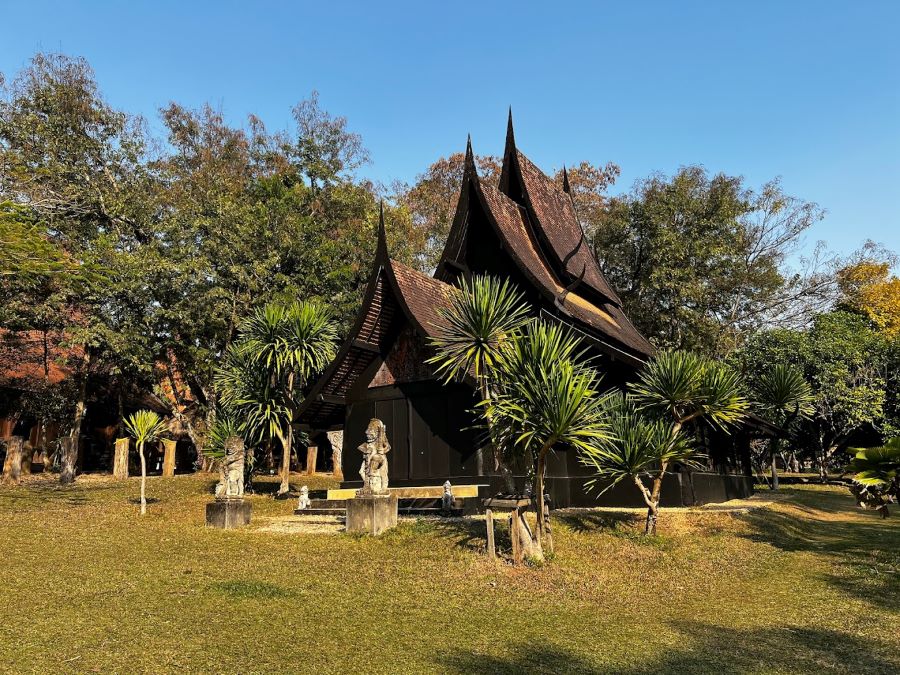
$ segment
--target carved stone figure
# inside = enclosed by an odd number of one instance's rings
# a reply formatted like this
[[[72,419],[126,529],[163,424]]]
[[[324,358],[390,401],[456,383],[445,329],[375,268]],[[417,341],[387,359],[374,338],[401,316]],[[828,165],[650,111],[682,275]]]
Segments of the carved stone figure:
[[[337,480],[343,480],[342,459],[343,431],[330,431],[326,434],[332,448],[333,475]]]
[[[359,473],[363,481],[363,488],[356,493],[360,495],[386,494],[388,490],[388,462],[385,454],[390,451],[390,445],[387,440],[386,433],[386,428],[383,422],[374,417],[366,428],[366,442],[358,447],[363,456],[363,461]]]
[[[303,485],[300,490],[297,508],[299,510],[304,510],[310,507],[311,503],[309,496],[309,489],[307,485]]]
[[[215,495],[217,499],[242,499],[244,494],[244,478],[245,450],[243,440],[238,437],[230,437],[225,442],[225,450],[226,456],[222,462],[220,483],[216,487]]]
[[[443,485],[442,510],[447,513],[451,511],[453,503],[452,485],[448,479]]]

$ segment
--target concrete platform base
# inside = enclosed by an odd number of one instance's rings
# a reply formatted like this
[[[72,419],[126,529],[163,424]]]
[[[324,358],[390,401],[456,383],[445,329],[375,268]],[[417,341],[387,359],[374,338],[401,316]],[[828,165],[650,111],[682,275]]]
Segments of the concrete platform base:
[[[347,501],[346,514],[346,526],[347,532],[377,535],[396,526],[398,521],[398,499],[395,494],[360,497],[355,497]]]
[[[238,499],[231,500],[217,500],[206,505],[206,526],[223,529],[232,529],[248,525],[251,519],[252,503]]]

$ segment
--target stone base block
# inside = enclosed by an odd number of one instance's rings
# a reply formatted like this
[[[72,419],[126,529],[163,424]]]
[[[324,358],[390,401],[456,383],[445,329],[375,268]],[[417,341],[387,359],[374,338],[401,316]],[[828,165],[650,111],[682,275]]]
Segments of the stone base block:
[[[361,497],[355,497],[347,501],[346,514],[346,532],[377,535],[396,526],[398,521],[398,499],[395,494]]]
[[[248,525],[251,519],[252,503],[242,500],[217,500],[206,505],[206,526],[224,529],[232,529]]]

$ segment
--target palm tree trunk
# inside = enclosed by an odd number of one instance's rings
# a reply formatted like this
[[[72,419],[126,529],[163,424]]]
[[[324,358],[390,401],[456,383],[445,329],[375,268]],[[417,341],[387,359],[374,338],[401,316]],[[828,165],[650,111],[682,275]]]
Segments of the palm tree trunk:
[[[290,466],[292,447],[292,429],[289,425],[287,431],[284,435],[279,437],[281,441],[283,449],[281,472],[281,481],[278,494],[286,494],[290,489],[289,481],[290,475]]]
[[[141,464],[141,476],[140,499],[140,515],[146,515],[146,498],[145,494],[146,480],[146,460],[144,450],[144,443],[142,440],[138,445],[139,453]]]
[[[777,453],[779,442],[777,438],[773,438],[770,442],[771,468],[771,489],[776,492],[779,488],[779,479],[777,467]]]

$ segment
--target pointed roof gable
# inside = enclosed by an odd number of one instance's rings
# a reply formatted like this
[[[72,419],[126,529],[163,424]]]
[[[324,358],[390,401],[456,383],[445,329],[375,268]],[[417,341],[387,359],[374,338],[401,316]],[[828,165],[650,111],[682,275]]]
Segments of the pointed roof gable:
[[[377,248],[373,269],[356,322],[335,358],[310,391],[299,410],[300,421],[304,424],[312,424],[320,428],[342,425],[347,393],[376,359],[384,355],[388,349],[395,318],[401,313],[423,336],[433,336],[438,318],[437,309],[446,305],[451,286],[389,258],[382,208],[379,219]]]
[[[552,264],[568,282],[582,278],[585,284],[608,301],[620,306],[622,302],[603,275],[591,251],[576,215],[573,202],[569,193],[568,175],[564,176],[563,190],[516,148],[511,111],[508,119],[506,143],[499,186],[501,191],[515,201],[522,203],[528,208],[538,235],[547,249]]]

